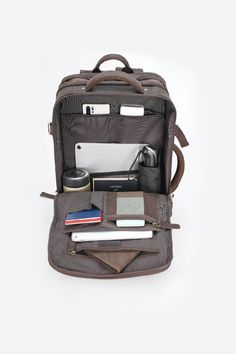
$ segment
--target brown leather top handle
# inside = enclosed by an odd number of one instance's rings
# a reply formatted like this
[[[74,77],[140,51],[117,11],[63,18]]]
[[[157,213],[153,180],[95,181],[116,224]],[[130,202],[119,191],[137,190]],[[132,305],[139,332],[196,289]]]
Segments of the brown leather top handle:
[[[112,60],[117,60],[123,63],[126,66],[121,70],[128,73],[133,73],[133,71],[128,62],[126,58],[121,55],[117,54],[108,54],[104,56],[97,62],[97,63],[92,71],[94,73],[99,73],[101,72],[100,67],[101,64],[107,61]]]
[[[172,180],[171,179],[170,188],[170,193],[174,192],[178,186],[182,178],[184,173],[185,165],[184,157],[181,151],[178,146],[174,144],[173,146],[173,150],[175,153],[177,157],[177,169]]]
[[[99,73],[93,77],[89,80],[86,86],[86,91],[91,91],[95,86],[104,81],[121,81],[126,82],[131,86],[132,86],[137,93],[143,94],[145,92],[144,91],[140,82],[130,75],[126,73],[122,72],[115,72],[111,71],[109,72]]]

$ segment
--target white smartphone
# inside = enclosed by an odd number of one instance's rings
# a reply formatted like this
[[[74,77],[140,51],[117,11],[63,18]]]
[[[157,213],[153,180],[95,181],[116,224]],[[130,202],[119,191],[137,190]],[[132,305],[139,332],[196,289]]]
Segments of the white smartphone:
[[[133,116],[144,116],[144,106],[140,105],[126,104],[122,104],[120,108],[120,115]]]
[[[83,114],[86,115],[95,115],[110,114],[110,105],[108,104],[83,104],[82,106],[83,110]]]

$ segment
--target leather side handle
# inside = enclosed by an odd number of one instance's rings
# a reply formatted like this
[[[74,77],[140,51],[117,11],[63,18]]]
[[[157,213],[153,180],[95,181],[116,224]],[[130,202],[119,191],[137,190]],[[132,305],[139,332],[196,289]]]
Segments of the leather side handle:
[[[189,143],[185,135],[181,129],[178,125],[175,125],[175,135],[179,142],[181,146],[181,147],[185,147],[189,145]]]
[[[173,146],[173,150],[175,153],[177,157],[177,168],[173,178],[171,181],[170,186],[170,193],[174,192],[177,188],[182,178],[184,173],[185,165],[184,157],[181,150],[180,150],[178,146],[174,144]]]
[[[112,60],[117,60],[123,63],[125,67],[121,69],[123,70],[122,71],[129,73],[133,73],[133,71],[129,64],[127,60],[124,56],[117,54],[108,54],[99,59],[99,60],[92,71],[94,73],[99,73],[101,72],[100,67],[101,64],[107,61]]]
[[[122,81],[127,83],[134,88],[134,90],[138,93],[142,94],[145,92],[144,91],[140,82],[130,75],[126,73],[122,72],[117,72],[111,71],[109,72],[99,73],[93,77],[89,80],[86,86],[86,91],[92,91],[93,88],[100,83],[104,81]]]

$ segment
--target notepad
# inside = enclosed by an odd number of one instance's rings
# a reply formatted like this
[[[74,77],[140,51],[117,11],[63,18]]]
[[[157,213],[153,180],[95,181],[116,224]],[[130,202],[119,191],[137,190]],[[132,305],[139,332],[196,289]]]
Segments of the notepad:
[[[133,193],[127,192],[128,193],[125,192],[121,193],[117,193],[117,199],[116,212],[118,216],[120,216],[125,215],[126,219],[116,221],[116,225],[119,227],[141,227],[145,225],[145,220],[143,219],[135,219],[134,215],[140,216],[144,216],[144,201],[143,192],[137,192]],[[128,215],[132,215],[132,218],[128,219]]]

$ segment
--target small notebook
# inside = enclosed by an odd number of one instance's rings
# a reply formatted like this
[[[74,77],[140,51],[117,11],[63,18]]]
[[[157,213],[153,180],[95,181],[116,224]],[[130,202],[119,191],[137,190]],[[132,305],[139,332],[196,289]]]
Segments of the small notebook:
[[[143,219],[136,219],[135,220],[134,215],[139,215],[143,216],[144,214],[144,201],[143,192],[129,193],[130,192],[124,193],[126,192],[120,193],[118,191],[117,195],[117,199],[116,212],[118,216],[122,216],[123,215],[127,216],[132,215],[131,219],[126,218],[125,220],[117,220],[115,224],[119,227],[141,227],[145,225],[145,220]]]
[[[131,192],[133,193],[127,192],[118,193],[120,192],[117,193],[117,210],[116,208],[117,215],[144,215],[144,199],[143,192]]]
[[[72,212],[67,214],[65,220],[65,225],[69,225],[89,223],[94,223],[101,222],[102,220],[102,211],[97,208],[93,208],[95,209],[84,210],[76,212]]]

